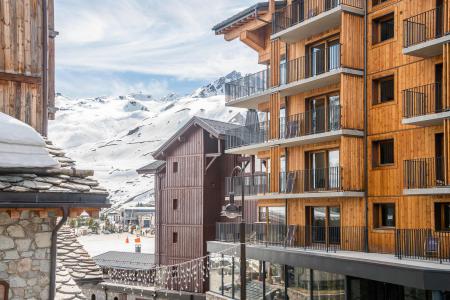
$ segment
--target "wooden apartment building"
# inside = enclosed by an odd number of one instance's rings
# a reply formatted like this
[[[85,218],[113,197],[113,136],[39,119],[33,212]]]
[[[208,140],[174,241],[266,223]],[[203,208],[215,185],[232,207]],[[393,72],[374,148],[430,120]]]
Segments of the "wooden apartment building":
[[[449,0],[296,0],[280,1],[271,0],[256,4],[216,25],[213,30],[227,41],[238,39],[256,52],[263,70],[226,84],[226,102],[228,106],[244,107],[259,113],[253,125],[227,131],[225,153],[255,156],[255,168],[259,173],[249,175],[247,198],[258,200],[259,224],[254,224],[255,232],[269,232],[276,225],[286,225],[285,234],[277,238],[271,233],[259,238],[264,242],[278,242],[299,248],[315,250],[321,255],[322,251],[351,251],[368,260],[376,253],[396,258],[425,259],[440,262],[450,261],[450,53]],[[407,298],[406,286],[428,290],[450,290],[449,286],[413,281],[401,272],[393,274],[389,268],[375,270],[369,263],[359,274],[357,265],[339,266],[339,259],[321,264],[311,258],[300,257],[290,266],[282,250],[265,250],[284,259],[286,286],[289,290],[289,274],[296,278],[297,266],[344,275],[347,287],[351,287],[353,277],[372,280],[372,287],[383,282],[383,290],[392,297],[392,289],[385,288],[387,283],[401,286],[397,299]],[[356,291],[342,291],[339,297],[325,299],[357,299]],[[220,232],[218,240],[227,241],[235,232]],[[268,257],[255,250],[250,258],[264,260]],[[450,282],[450,265],[440,274]],[[221,247],[212,241],[208,248],[213,252]],[[294,297],[292,290],[288,299],[305,299]],[[405,267],[404,272],[420,271]],[[219,231],[230,230],[219,224]],[[389,299],[368,297],[359,299]],[[265,296],[268,290],[266,279]]]

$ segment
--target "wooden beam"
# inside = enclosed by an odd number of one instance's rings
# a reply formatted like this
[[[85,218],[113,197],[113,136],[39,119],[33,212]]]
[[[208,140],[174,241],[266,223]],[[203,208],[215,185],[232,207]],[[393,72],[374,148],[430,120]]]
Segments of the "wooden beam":
[[[37,76],[33,76],[20,74],[8,73],[4,72],[0,72],[0,80],[9,81],[13,81],[22,83],[37,84],[41,84],[42,80],[41,77]]]

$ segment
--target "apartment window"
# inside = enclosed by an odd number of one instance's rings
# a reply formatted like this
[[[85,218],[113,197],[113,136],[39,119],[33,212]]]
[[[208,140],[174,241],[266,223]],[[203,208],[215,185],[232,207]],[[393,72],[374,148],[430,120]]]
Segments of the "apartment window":
[[[387,15],[376,19],[372,21],[373,33],[373,44],[381,43],[382,42],[393,38],[394,36],[395,28],[394,13],[391,13]]]
[[[450,202],[446,202],[448,203],[435,203],[435,229],[438,231],[450,231]]]
[[[395,91],[394,76],[389,76],[381,78],[374,80],[373,81],[373,103],[374,105],[384,103],[391,101],[394,101],[395,95]]]
[[[178,171],[178,162],[173,162],[173,173],[177,173]]]
[[[178,233],[177,232],[173,232],[173,243],[177,243],[178,241]]]
[[[375,141],[372,148],[373,154],[373,166],[376,167],[381,166],[390,165],[394,164],[394,141],[393,139],[389,139],[387,140]]]
[[[376,228],[395,227],[395,204],[393,203],[381,203],[377,204],[374,204],[374,214],[373,218],[374,222],[374,227]]]
[[[173,210],[179,209],[178,208],[178,199],[173,199]]]

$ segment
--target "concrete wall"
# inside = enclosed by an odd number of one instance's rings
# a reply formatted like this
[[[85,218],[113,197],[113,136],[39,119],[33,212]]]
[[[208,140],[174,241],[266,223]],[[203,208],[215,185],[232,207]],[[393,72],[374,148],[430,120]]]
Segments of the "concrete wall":
[[[9,294],[9,300],[38,299],[48,299],[50,271],[50,260],[51,232],[55,224],[55,218],[41,218],[36,212],[25,210],[20,213],[19,219],[12,219],[7,212],[0,212],[0,281],[5,281],[10,285]]]

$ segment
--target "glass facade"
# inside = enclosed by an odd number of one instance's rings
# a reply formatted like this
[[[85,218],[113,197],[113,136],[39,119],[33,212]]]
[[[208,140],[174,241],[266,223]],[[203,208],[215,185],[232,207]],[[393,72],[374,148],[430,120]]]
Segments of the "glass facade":
[[[445,292],[429,291],[387,283],[374,281],[358,278],[347,277],[343,275],[305,268],[288,266],[274,263],[248,259],[246,265],[246,285],[247,299],[274,300],[284,299],[295,300],[414,300],[447,300],[449,296]],[[224,296],[231,299],[239,299],[240,291],[239,258],[225,255],[213,255],[211,259],[210,276],[210,291]]]

